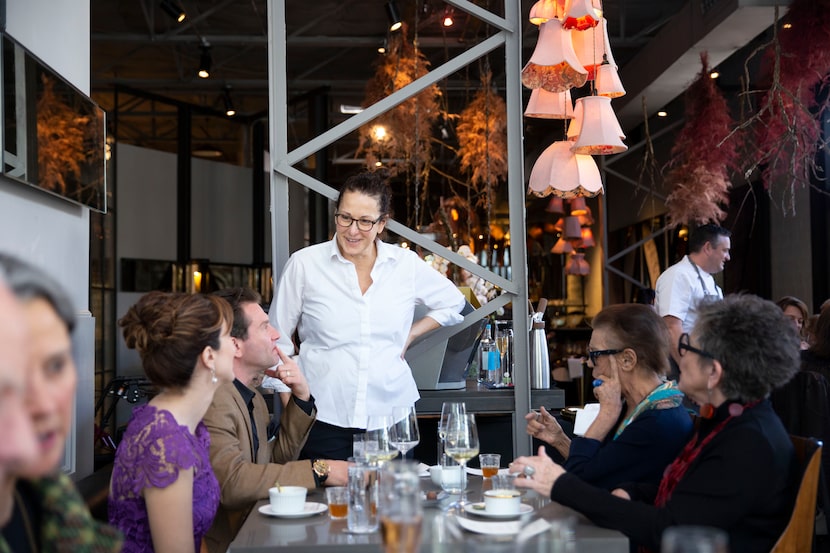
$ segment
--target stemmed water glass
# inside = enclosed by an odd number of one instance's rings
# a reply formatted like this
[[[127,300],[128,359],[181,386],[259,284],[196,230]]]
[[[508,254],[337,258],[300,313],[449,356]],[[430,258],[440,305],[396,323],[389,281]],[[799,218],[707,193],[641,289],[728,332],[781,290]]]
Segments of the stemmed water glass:
[[[441,464],[441,460],[446,432],[447,423],[450,415],[453,414],[466,414],[466,407],[464,402],[444,402],[442,405],[441,419],[439,420],[438,429],[439,446],[438,451],[438,463]]]
[[[479,454],[479,441],[476,423],[474,414],[465,414],[451,414],[448,418],[445,437],[445,453],[460,464],[462,473],[466,473],[466,463]],[[465,498],[465,493],[462,489],[458,507],[464,506]]]
[[[393,408],[392,415],[392,424],[389,428],[389,439],[391,444],[400,452],[402,457],[406,456],[407,452],[417,445],[420,439],[419,434],[419,430],[416,411],[414,406],[404,407],[398,406]]]

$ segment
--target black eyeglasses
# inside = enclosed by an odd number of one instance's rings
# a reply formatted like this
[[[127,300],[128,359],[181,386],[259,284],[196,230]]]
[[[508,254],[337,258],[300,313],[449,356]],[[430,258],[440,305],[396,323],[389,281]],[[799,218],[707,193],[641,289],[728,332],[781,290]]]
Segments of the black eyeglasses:
[[[679,339],[678,346],[678,355],[681,357],[685,355],[685,351],[690,351],[695,353],[701,356],[711,359],[716,359],[716,357],[710,353],[703,350],[690,345],[690,337],[688,333],[682,333]]]
[[[350,227],[353,223],[357,222],[357,228],[362,231],[368,231],[372,229],[374,225],[380,221],[383,216],[381,216],[374,220],[363,218],[358,219],[342,213],[335,213],[335,221],[337,225],[345,228]]]
[[[605,350],[598,350],[588,351],[587,354],[592,364],[596,364],[599,357],[605,355],[612,355],[620,353],[625,350],[619,349],[607,349]]]

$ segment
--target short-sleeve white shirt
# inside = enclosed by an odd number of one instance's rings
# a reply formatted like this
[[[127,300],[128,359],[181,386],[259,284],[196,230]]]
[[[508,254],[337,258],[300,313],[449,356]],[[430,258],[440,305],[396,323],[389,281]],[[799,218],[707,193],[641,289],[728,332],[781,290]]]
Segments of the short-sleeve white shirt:
[[[428,310],[426,314],[443,326],[458,324],[463,318],[460,313],[465,304],[464,296],[450,280],[436,271],[414,252],[377,240],[378,255],[371,273],[372,283],[365,294],[361,293],[354,265],[340,254],[335,240],[307,247],[292,255],[284,268],[269,315],[271,321],[281,334],[278,344],[286,353],[295,351],[290,338],[296,328],[300,343],[298,362],[307,379],[318,410],[317,420],[345,428],[366,428],[368,415],[385,412],[390,406],[414,404],[420,398],[410,367],[401,356],[412,325],[416,305],[425,305]]]
[[[670,315],[680,319],[682,323],[683,332],[691,332],[697,317],[697,306],[700,301],[708,296],[719,298],[723,297],[722,291],[717,285],[712,275],[695,267],[687,255],[681,260],[667,269],[658,278],[656,284],[656,299],[655,306],[658,314],[662,317]]]

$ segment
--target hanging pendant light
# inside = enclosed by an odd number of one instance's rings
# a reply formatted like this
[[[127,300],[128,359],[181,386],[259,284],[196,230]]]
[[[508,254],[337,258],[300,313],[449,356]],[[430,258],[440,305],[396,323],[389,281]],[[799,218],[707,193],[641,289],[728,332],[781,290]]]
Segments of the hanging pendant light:
[[[584,257],[584,253],[576,252],[571,254],[565,268],[565,274],[585,276],[589,274],[590,270],[590,266]]]
[[[592,231],[590,227],[581,227],[581,236],[582,244],[584,248],[595,247],[595,242],[594,237]]]
[[[602,10],[599,6],[599,0],[567,0],[565,6],[565,15],[563,21],[563,27],[566,29],[572,29],[583,30],[591,28],[597,25],[602,17]]]
[[[570,253],[574,251],[573,245],[568,241],[560,237],[551,249],[550,252],[555,254],[559,254]]]
[[[570,90],[557,93],[553,93],[541,88],[537,88],[532,90],[524,115],[528,117],[547,119],[569,119],[573,117],[573,105]]]
[[[574,142],[578,137],[582,126],[583,112],[583,108],[581,98],[578,98],[575,103],[573,117],[569,123],[566,135],[568,140]]]
[[[615,98],[623,96],[626,92],[619,77],[616,67],[610,63],[603,62],[597,71],[595,85],[598,96],[603,96],[611,98]]]
[[[602,96],[588,96],[576,100],[582,103],[582,122],[578,137],[574,143],[573,148],[574,153],[589,155],[608,155],[623,152],[629,148],[621,140],[621,128],[612,108],[610,98]]]
[[[588,209],[584,197],[574,197],[570,202],[570,215],[575,216],[579,216],[587,214]]]
[[[539,37],[533,54],[527,64],[522,70],[521,78],[524,86],[531,89],[542,88],[550,92],[563,92],[574,87],[581,87],[587,80],[587,72],[582,66],[574,52],[570,32],[563,29],[561,23],[557,20],[551,20],[546,23],[539,24]]]
[[[565,222],[564,234],[563,235],[566,240],[581,240],[581,229],[578,218],[575,216],[568,216],[564,218]]]
[[[564,215],[564,211],[563,198],[556,196],[552,196],[545,209],[548,212],[554,214],[559,214]]]
[[[552,194],[567,199],[574,198],[580,196],[592,197],[602,192],[602,180],[597,165],[591,156],[574,154],[571,149],[572,143],[567,141],[560,141],[552,144],[541,154],[531,170],[528,193],[541,197]]]
[[[595,80],[595,69],[606,60],[616,68],[617,66],[611,51],[607,27],[607,19],[601,18],[600,22],[596,27],[587,29],[583,31],[572,31],[572,37],[574,50],[578,58],[588,72],[588,80]]]
[[[537,0],[530,9],[529,14],[529,22],[535,25],[539,25],[553,19],[557,19],[561,20],[564,14],[564,8],[565,0]]]

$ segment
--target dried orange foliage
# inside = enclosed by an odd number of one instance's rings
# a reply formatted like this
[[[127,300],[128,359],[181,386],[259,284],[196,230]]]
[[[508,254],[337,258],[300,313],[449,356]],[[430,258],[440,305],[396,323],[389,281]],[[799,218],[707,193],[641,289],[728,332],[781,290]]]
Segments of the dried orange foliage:
[[[90,118],[79,114],[68,105],[55,93],[53,80],[42,74],[43,92],[37,103],[37,131],[39,184],[43,188],[65,194],[70,186],[77,186],[77,181],[81,176],[81,169],[86,157],[84,128],[89,124]]]
[[[492,74],[488,70],[482,77],[481,88],[467,107],[460,114],[457,130],[460,145],[458,151],[461,171],[471,173],[469,184],[478,197],[477,205],[492,205],[492,193],[498,182],[506,179],[508,167],[507,160],[506,104],[502,98],[496,93],[491,84]]]
[[[731,185],[729,175],[737,161],[737,135],[733,135],[733,139],[723,142],[730,133],[733,124],[726,101],[709,75],[708,56],[705,52],[701,54],[702,69],[686,93],[685,124],[671,150],[672,159],[666,181],[673,190],[666,200],[668,211],[669,225],[715,222],[720,223],[726,215],[721,206],[728,205],[728,191]]]
[[[378,160],[388,158],[392,161],[385,164],[393,175],[403,172],[415,172],[419,177],[427,174],[432,157],[431,150],[432,129],[440,113],[440,87],[432,84],[420,93],[380,116],[360,129],[360,141],[356,156],[365,155],[367,166],[373,168]],[[424,54],[406,39],[406,28],[392,38],[387,54],[379,62],[374,76],[367,84],[363,107],[370,106],[428,73],[429,63]],[[377,125],[383,125],[387,131],[386,139],[379,141],[374,138],[372,130]]]

